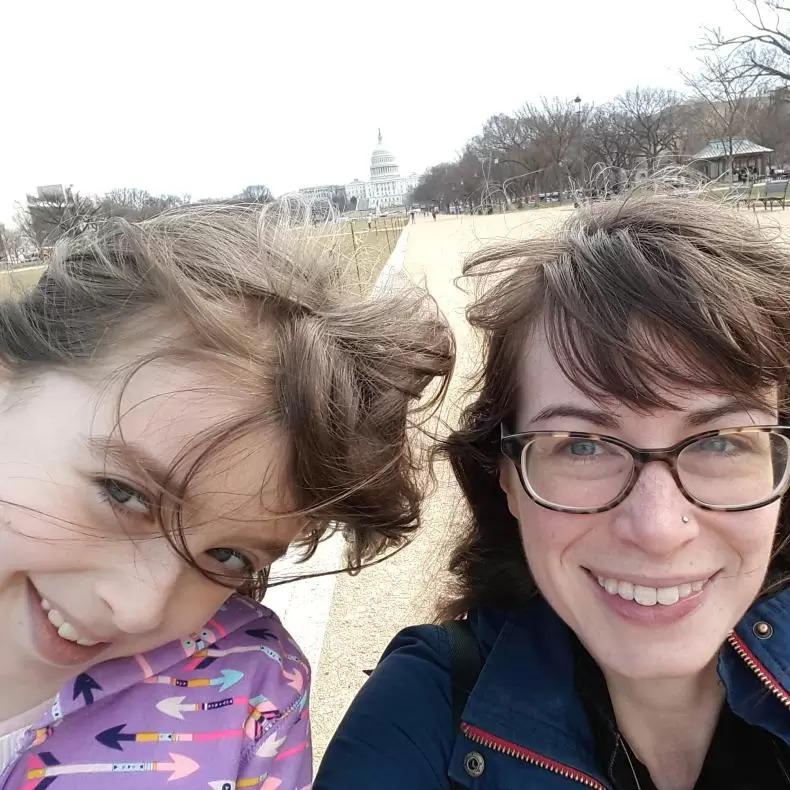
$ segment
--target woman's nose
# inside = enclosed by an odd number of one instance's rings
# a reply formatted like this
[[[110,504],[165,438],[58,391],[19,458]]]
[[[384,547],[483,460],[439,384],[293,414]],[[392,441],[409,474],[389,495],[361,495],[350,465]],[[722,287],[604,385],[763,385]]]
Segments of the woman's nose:
[[[97,587],[97,593],[111,611],[111,619],[118,630],[130,634],[142,634],[156,630],[162,624],[168,607],[184,571],[184,562],[164,539],[154,539],[155,547],[136,544],[132,556],[121,566],[115,565]]]
[[[699,535],[697,521],[692,512],[694,506],[685,498],[666,464],[658,460],[645,465],[636,484],[624,502],[616,509],[615,528],[621,540],[634,544],[644,553],[660,557],[669,557]]]

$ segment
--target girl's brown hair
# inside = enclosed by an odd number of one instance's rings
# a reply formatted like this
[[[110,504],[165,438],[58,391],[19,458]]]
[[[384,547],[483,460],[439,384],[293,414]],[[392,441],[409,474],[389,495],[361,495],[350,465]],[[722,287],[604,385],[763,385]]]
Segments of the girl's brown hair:
[[[471,324],[482,332],[484,361],[470,393],[474,399],[464,411],[458,428],[439,449],[450,461],[470,509],[470,516],[450,560],[455,582],[440,611],[440,618],[454,617],[475,606],[520,607],[537,592],[524,556],[517,522],[510,513],[498,480],[500,423],[514,418],[519,376],[539,375],[539,371],[522,370],[523,349],[539,323],[564,374],[590,397],[603,404],[616,400],[642,411],[670,406],[660,391],[679,393],[693,389],[730,393],[754,404],[771,388],[778,387],[781,422],[786,420],[790,366],[790,250],[777,238],[768,238],[756,224],[717,204],[699,199],[658,194],[602,203],[577,212],[556,235],[485,248],[465,263],[464,274],[476,279],[482,291],[466,313]],[[784,500],[765,590],[776,590],[790,579],[790,513]]]
[[[225,377],[217,386],[233,385],[246,405],[235,417],[201,438],[199,454],[178,491],[163,485],[160,498],[179,503],[194,471],[239,435],[263,426],[278,425],[290,443],[284,476],[294,508],[309,523],[299,541],[309,557],[329,526],[345,532],[348,568],[355,569],[387,548],[403,543],[419,524],[418,460],[407,439],[407,428],[440,400],[453,363],[453,337],[435,304],[425,293],[413,288],[376,296],[360,295],[360,284],[339,252],[329,224],[314,228],[285,202],[265,207],[205,205],[177,209],[138,224],[115,219],[91,234],[57,243],[52,260],[36,288],[0,308],[0,356],[11,374],[24,375],[37,367],[76,370],[100,363],[111,369],[120,344],[154,333],[157,321],[163,318],[184,330],[182,336],[139,358],[125,371],[127,382],[142,365],[161,358],[207,358],[219,364]],[[179,518],[173,529],[163,527],[177,550],[190,562]],[[261,594],[266,574],[246,585],[248,594]],[[419,401],[430,382],[439,381],[431,396]]]

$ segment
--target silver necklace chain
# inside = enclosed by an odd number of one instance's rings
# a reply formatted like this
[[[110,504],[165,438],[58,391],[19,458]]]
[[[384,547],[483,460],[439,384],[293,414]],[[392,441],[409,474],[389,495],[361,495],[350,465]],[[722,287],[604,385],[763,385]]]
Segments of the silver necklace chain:
[[[627,759],[632,772],[633,777],[636,785],[636,790],[642,790],[638,777],[636,773],[635,768],[631,759],[630,750],[626,741],[622,737],[618,732],[618,738],[623,747],[624,753]]]

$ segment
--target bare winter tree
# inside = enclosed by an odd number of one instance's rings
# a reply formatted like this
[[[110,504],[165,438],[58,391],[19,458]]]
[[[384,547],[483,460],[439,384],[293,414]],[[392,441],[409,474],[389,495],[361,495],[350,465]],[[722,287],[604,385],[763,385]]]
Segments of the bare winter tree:
[[[26,204],[18,207],[15,217],[15,224],[26,239],[36,247],[40,257],[43,257],[44,249],[54,243],[55,240],[63,236],[76,236],[88,229],[96,220],[99,208],[92,199],[66,188],[50,192],[44,195],[28,195]]]
[[[529,131],[538,154],[545,163],[544,171],[549,180],[555,184],[558,191],[562,191],[575,164],[580,170],[583,165],[580,144],[574,149],[574,143],[580,143],[583,126],[591,110],[589,106],[577,106],[577,102],[556,98],[550,99],[543,97],[539,105],[527,103],[519,110],[516,116]],[[578,176],[585,175],[579,171]]]
[[[745,33],[733,36],[726,35],[718,28],[708,29],[700,48],[736,54],[746,70],[764,79],[790,82],[790,6],[781,0],[745,0],[741,2],[736,1],[735,6],[748,27]]]
[[[760,99],[755,95],[756,87],[762,76],[753,69],[744,68],[743,59],[736,54],[725,54],[715,51],[700,60],[701,70],[695,75],[682,74],[686,83],[696,97],[700,106],[700,120],[710,138],[721,140],[728,159],[728,170],[732,179],[734,139],[744,134],[749,125],[750,116],[759,109]]]
[[[594,162],[606,167],[621,169],[630,169],[633,165],[636,154],[633,146],[626,119],[612,104],[597,107],[589,116],[585,132],[585,146],[588,152],[588,157]]]
[[[330,200],[331,203],[335,211],[341,214],[346,210],[348,203],[347,193],[344,187],[340,187],[335,189]]]
[[[98,202],[98,213],[104,217],[122,217],[130,221],[138,221],[150,218],[178,205],[188,202],[188,198],[171,195],[153,195],[143,189],[123,187],[107,192]]]
[[[267,203],[273,201],[273,196],[270,189],[266,186],[262,184],[246,186],[237,197],[244,202],[255,203]]]
[[[8,227],[0,222],[0,264],[7,266],[13,266],[19,264],[22,260],[24,241],[23,235],[19,229],[15,227]]]
[[[649,174],[656,170],[668,156],[674,157],[679,151],[681,132],[678,120],[679,97],[672,91],[659,88],[643,88],[637,87],[614,99],[614,106],[621,118],[633,152],[644,158]]]
[[[450,205],[461,204],[471,207],[480,203],[484,186],[482,167],[474,150],[468,146],[456,162],[446,162],[431,167],[421,178],[413,193],[412,200],[425,204],[435,203],[444,208]]]
[[[33,216],[26,205],[21,205],[17,203],[13,221],[23,240],[34,247],[39,258],[42,257],[44,248],[46,244],[48,232],[46,228],[41,226],[41,224],[34,221]]]
[[[522,117],[514,117],[501,113],[489,118],[484,125],[481,134],[472,139],[470,143],[476,154],[486,156],[490,153],[503,163],[511,163],[528,169],[529,164],[526,160],[534,141],[534,128],[527,124]]]

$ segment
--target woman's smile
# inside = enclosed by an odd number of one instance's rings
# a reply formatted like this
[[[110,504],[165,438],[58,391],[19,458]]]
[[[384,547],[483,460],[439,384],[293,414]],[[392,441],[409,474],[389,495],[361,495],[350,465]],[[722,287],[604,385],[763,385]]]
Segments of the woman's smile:
[[[617,616],[634,623],[652,625],[669,625],[691,615],[701,609],[709,595],[709,588],[713,588],[718,572],[712,575],[672,584],[645,579],[640,583],[608,575],[597,574],[590,570],[584,569],[588,579],[595,586],[597,599],[606,607]]]

